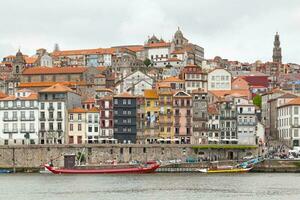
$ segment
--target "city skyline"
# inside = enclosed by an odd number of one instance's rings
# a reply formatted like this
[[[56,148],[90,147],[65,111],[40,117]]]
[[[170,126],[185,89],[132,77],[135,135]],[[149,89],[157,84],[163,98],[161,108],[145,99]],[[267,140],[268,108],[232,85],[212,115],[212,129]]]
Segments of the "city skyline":
[[[296,27],[300,20],[299,10],[300,4],[296,1],[290,1],[288,5],[281,1],[274,2],[270,1],[254,1],[242,4],[234,0],[229,2],[211,1],[191,1],[185,4],[178,1],[172,1],[172,3],[156,1],[133,1],[127,2],[117,1],[107,2],[89,1],[89,4],[82,5],[79,1],[54,1],[42,7],[33,0],[29,1],[20,9],[15,7],[17,0],[7,2],[1,2],[1,7],[5,8],[0,16],[7,19],[1,25],[6,28],[0,33],[0,57],[16,53],[19,47],[23,53],[33,55],[35,50],[42,47],[52,51],[55,43],[59,43],[61,50],[106,47],[121,45],[142,44],[153,34],[166,40],[171,40],[174,33],[179,25],[184,35],[192,42],[205,48],[205,58],[211,58],[218,56],[232,60],[238,60],[242,62],[255,62],[256,60],[271,61],[274,37],[275,33],[279,31],[282,50],[283,63],[300,63],[298,56],[299,48],[297,44],[300,40],[298,36],[299,32]]]

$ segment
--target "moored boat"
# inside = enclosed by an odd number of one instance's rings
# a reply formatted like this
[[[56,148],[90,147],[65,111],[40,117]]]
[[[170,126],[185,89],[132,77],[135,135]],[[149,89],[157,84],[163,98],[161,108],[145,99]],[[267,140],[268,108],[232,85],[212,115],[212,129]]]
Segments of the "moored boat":
[[[214,169],[208,168],[205,168],[201,169],[197,169],[196,171],[203,173],[245,173],[249,172],[252,168],[234,168]]]
[[[0,169],[0,174],[4,174],[11,173],[13,172],[10,170],[4,169]]]
[[[143,166],[122,167],[100,168],[96,168],[85,166],[87,167],[75,168],[67,169],[69,168],[54,168],[54,167],[47,164],[44,165],[48,170],[54,174],[109,174],[132,173],[151,173],[156,172],[154,171],[160,167],[160,165],[155,163],[154,164],[150,164],[143,167]]]

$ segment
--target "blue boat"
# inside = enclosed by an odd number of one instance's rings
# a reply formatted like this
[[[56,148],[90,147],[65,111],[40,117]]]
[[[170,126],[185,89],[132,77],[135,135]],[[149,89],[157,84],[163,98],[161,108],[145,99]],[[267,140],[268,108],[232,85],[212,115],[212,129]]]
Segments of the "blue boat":
[[[0,174],[12,173],[12,171],[10,170],[4,169],[0,169]]]

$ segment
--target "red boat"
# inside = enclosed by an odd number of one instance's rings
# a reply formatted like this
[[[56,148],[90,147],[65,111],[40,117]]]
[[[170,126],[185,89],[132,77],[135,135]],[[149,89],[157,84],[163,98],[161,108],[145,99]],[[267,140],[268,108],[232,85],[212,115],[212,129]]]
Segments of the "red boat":
[[[61,168],[56,168],[52,167],[47,164],[44,165],[48,170],[54,174],[105,174],[124,173],[152,173],[157,169],[161,166],[160,165],[156,163],[155,164],[151,164],[146,166],[147,167],[142,167],[136,166],[132,167],[116,168],[102,168],[98,169],[88,168],[75,168],[71,169]]]

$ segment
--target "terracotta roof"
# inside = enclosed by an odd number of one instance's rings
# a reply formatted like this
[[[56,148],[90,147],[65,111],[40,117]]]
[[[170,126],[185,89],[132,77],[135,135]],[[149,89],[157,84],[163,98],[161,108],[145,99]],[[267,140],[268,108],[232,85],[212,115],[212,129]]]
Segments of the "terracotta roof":
[[[203,90],[204,89],[199,88],[197,89],[192,90],[192,94],[206,94],[208,93]]]
[[[98,88],[100,89],[96,89],[95,91],[100,92],[112,92],[110,93],[114,92],[110,89],[108,88]]]
[[[98,113],[99,111],[99,109],[95,107],[92,108],[86,111],[89,112]]]
[[[86,71],[87,71],[88,67],[32,67],[30,68],[26,68],[23,72],[22,74],[25,75],[45,74],[75,74],[82,73]]]
[[[157,85],[158,88],[170,88],[171,87],[170,82],[158,82]]]
[[[285,104],[279,107],[281,107],[293,105],[300,105],[300,97],[296,97],[298,98],[295,98],[289,101]]]
[[[250,95],[250,91],[248,90],[211,90],[208,92],[212,94],[218,98],[224,98],[226,96],[243,97],[249,97]]]
[[[0,99],[7,97],[7,96],[9,96],[4,93],[0,91]]]
[[[66,56],[77,55],[81,55],[98,54],[112,54],[116,51],[115,50],[114,48],[98,48],[96,49],[87,49],[73,50],[57,51],[53,52],[52,55],[53,56]]]
[[[95,68],[99,71],[101,72],[99,73],[101,73],[106,70],[106,67],[104,66],[99,66]]]
[[[184,82],[184,80],[180,79],[179,78],[175,76],[170,76],[172,77],[167,77],[167,78],[161,81],[162,82]]]
[[[217,108],[216,104],[209,104],[208,107],[207,111],[208,109],[208,114],[216,114],[214,115],[219,114],[218,108]]]
[[[130,50],[135,52],[139,52],[144,50],[144,46],[140,45],[134,45],[130,46],[126,46],[124,47]]]
[[[70,87],[78,85],[86,85],[86,82],[82,81],[78,82],[27,82],[29,83],[25,82],[26,83],[22,82],[18,85],[18,88],[24,88],[41,87],[49,87],[56,84],[59,84]]]
[[[95,74],[95,78],[105,78],[105,75],[101,74],[97,74],[96,76]]]
[[[76,107],[76,108],[71,109],[67,112],[72,113],[85,113],[88,111],[80,107]]]
[[[91,103],[95,103],[95,98],[89,98],[84,101],[82,101],[82,105],[83,104],[86,103],[84,104]]]
[[[34,56],[30,57],[25,57],[25,60],[26,64],[33,64],[37,61],[38,57]]]
[[[169,47],[170,45],[169,41],[168,43],[164,42],[159,42],[157,43],[150,43],[145,45],[144,47],[147,48],[160,48]]]
[[[121,98],[137,98],[129,93],[125,92],[120,94],[114,96],[114,97]]]
[[[40,92],[47,92],[51,93],[54,92],[52,93],[59,92],[75,92],[70,88],[65,86],[58,83],[59,84],[56,84],[47,88],[41,90]]]
[[[5,97],[5,98],[0,99],[0,100],[7,101],[12,101],[17,99],[24,100],[37,100],[38,98],[38,94],[36,93],[31,93],[29,96],[25,97],[17,97],[14,95]]]
[[[186,52],[183,50],[175,50],[170,54],[184,54]]]
[[[157,99],[160,97],[158,95],[158,91],[155,89],[145,89],[144,92],[144,97],[150,99]]]
[[[196,65],[189,65],[185,66],[182,70],[182,73],[189,74],[206,74],[206,73],[202,71],[202,68]]]

